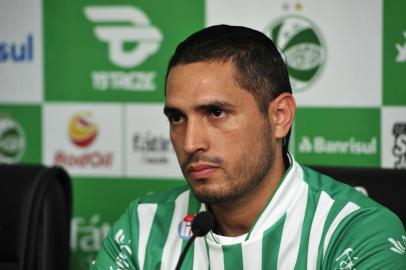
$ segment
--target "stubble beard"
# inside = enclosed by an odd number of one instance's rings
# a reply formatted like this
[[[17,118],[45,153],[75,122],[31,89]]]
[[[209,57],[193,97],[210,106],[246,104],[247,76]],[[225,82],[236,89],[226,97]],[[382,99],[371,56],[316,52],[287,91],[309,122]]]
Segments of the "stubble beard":
[[[263,132],[259,134],[258,143],[255,147],[251,147],[246,151],[242,151],[237,168],[225,175],[224,180],[223,180],[227,186],[226,188],[211,189],[210,187],[204,187],[197,191],[191,186],[193,193],[198,200],[208,205],[215,205],[230,206],[242,202],[246,199],[255,195],[256,190],[260,188],[265,179],[268,172],[272,169],[275,157],[271,133],[271,127],[266,118],[262,129]],[[200,155],[200,157],[190,158],[196,160],[215,161],[224,168],[229,168],[226,161],[224,161],[217,157],[211,158]]]

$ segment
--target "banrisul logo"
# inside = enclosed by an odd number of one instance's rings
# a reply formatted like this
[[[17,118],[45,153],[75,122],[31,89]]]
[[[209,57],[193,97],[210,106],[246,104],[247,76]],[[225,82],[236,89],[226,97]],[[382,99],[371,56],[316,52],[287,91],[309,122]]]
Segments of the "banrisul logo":
[[[101,70],[92,72],[91,77],[93,88],[100,91],[113,90],[138,91],[152,91],[156,89],[155,79],[157,75],[155,71],[131,71],[127,72],[121,69],[127,69],[134,68],[144,63],[149,57],[158,52],[163,38],[161,32],[156,26],[152,25],[147,15],[140,9],[133,6],[88,6],[84,8],[84,13],[87,19],[95,24],[94,30],[94,34],[100,42],[104,42],[108,44],[108,50],[106,53],[110,62],[120,70]]]
[[[25,150],[25,145],[26,139],[23,130],[19,124],[15,121],[11,119],[5,118],[0,118],[0,162],[5,163],[11,163],[18,162],[22,156]]]
[[[406,169],[406,122],[399,122],[394,124],[393,128],[394,144],[392,151],[393,155],[395,156],[397,160],[395,162],[394,167],[398,169]]]
[[[299,152],[307,154],[311,153],[322,154],[335,154],[333,155],[341,154],[364,155],[374,155],[377,153],[378,145],[378,140],[376,137],[372,137],[369,141],[362,140],[352,137],[342,140],[335,140],[329,139],[323,136],[316,136],[312,138],[308,136],[302,136],[299,142]]]
[[[305,17],[294,15],[290,15],[278,19],[271,23],[264,31],[266,35],[272,39],[283,52],[285,54],[291,83],[294,91],[302,91],[307,89],[316,80],[323,68],[326,61],[327,51],[325,42],[320,30],[315,23]]]
[[[23,41],[15,42],[4,42],[0,39],[0,63],[7,62],[19,63],[28,62],[33,62],[34,56],[34,35],[30,32],[24,39]]]

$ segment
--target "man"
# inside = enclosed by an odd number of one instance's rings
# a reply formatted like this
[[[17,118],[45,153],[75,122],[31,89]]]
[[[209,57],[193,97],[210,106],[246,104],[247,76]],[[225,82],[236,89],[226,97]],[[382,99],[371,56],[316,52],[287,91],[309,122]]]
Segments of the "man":
[[[111,230],[92,269],[174,269],[182,249],[186,243],[190,214],[206,210],[211,212],[215,219],[215,227],[203,238],[198,238],[187,255],[182,269],[391,269],[406,269],[406,254],[393,251],[393,242],[402,246],[406,238],[403,226],[396,216],[386,209],[353,189],[298,164],[288,152],[288,142],[295,111],[295,102],[292,96],[286,67],[273,42],[260,32],[248,28],[220,25],[204,29],[192,35],[179,45],[169,64],[166,85],[166,99],[164,111],[170,122],[170,136],[183,173],[189,185],[163,194],[140,198],[131,204],[128,210]]]

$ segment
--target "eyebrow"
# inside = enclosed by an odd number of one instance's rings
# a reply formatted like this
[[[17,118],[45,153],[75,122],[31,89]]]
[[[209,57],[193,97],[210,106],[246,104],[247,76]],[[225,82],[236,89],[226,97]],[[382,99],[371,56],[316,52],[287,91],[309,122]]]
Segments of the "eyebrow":
[[[221,101],[214,101],[207,103],[194,106],[194,110],[201,111],[205,111],[210,110],[214,108],[228,109],[232,109],[234,107],[232,103]]]
[[[174,107],[171,107],[167,105],[165,105],[163,110],[164,114],[168,116],[169,115],[178,113],[182,113],[180,112],[182,111]]]
[[[193,110],[198,111],[206,111],[210,110],[214,108],[219,108],[228,110],[233,109],[234,105],[228,102],[224,101],[212,101],[210,102],[193,106]],[[182,113],[182,110],[178,108],[167,105],[166,104],[163,110],[164,114],[167,115],[173,114]]]

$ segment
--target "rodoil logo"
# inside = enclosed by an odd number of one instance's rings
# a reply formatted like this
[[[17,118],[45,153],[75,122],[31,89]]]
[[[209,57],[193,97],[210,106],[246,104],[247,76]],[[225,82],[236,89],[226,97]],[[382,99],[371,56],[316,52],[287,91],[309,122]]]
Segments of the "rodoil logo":
[[[90,167],[91,168],[96,168],[111,167],[113,162],[113,153],[110,152],[92,151],[87,150],[93,143],[99,133],[97,126],[92,120],[92,113],[87,111],[73,113],[68,125],[68,135],[72,144],[77,148],[79,148],[82,153],[68,153],[67,151],[61,150],[56,151],[54,157],[54,164],[62,166],[82,168]]]
[[[90,112],[82,112],[80,113],[76,113],[73,115],[69,124],[68,132],[71,140],[73,144],[79,147],[86,147],[90,145],[95,140],[98,133],[97,126],[92,122],[91,117],[92,116]]]

